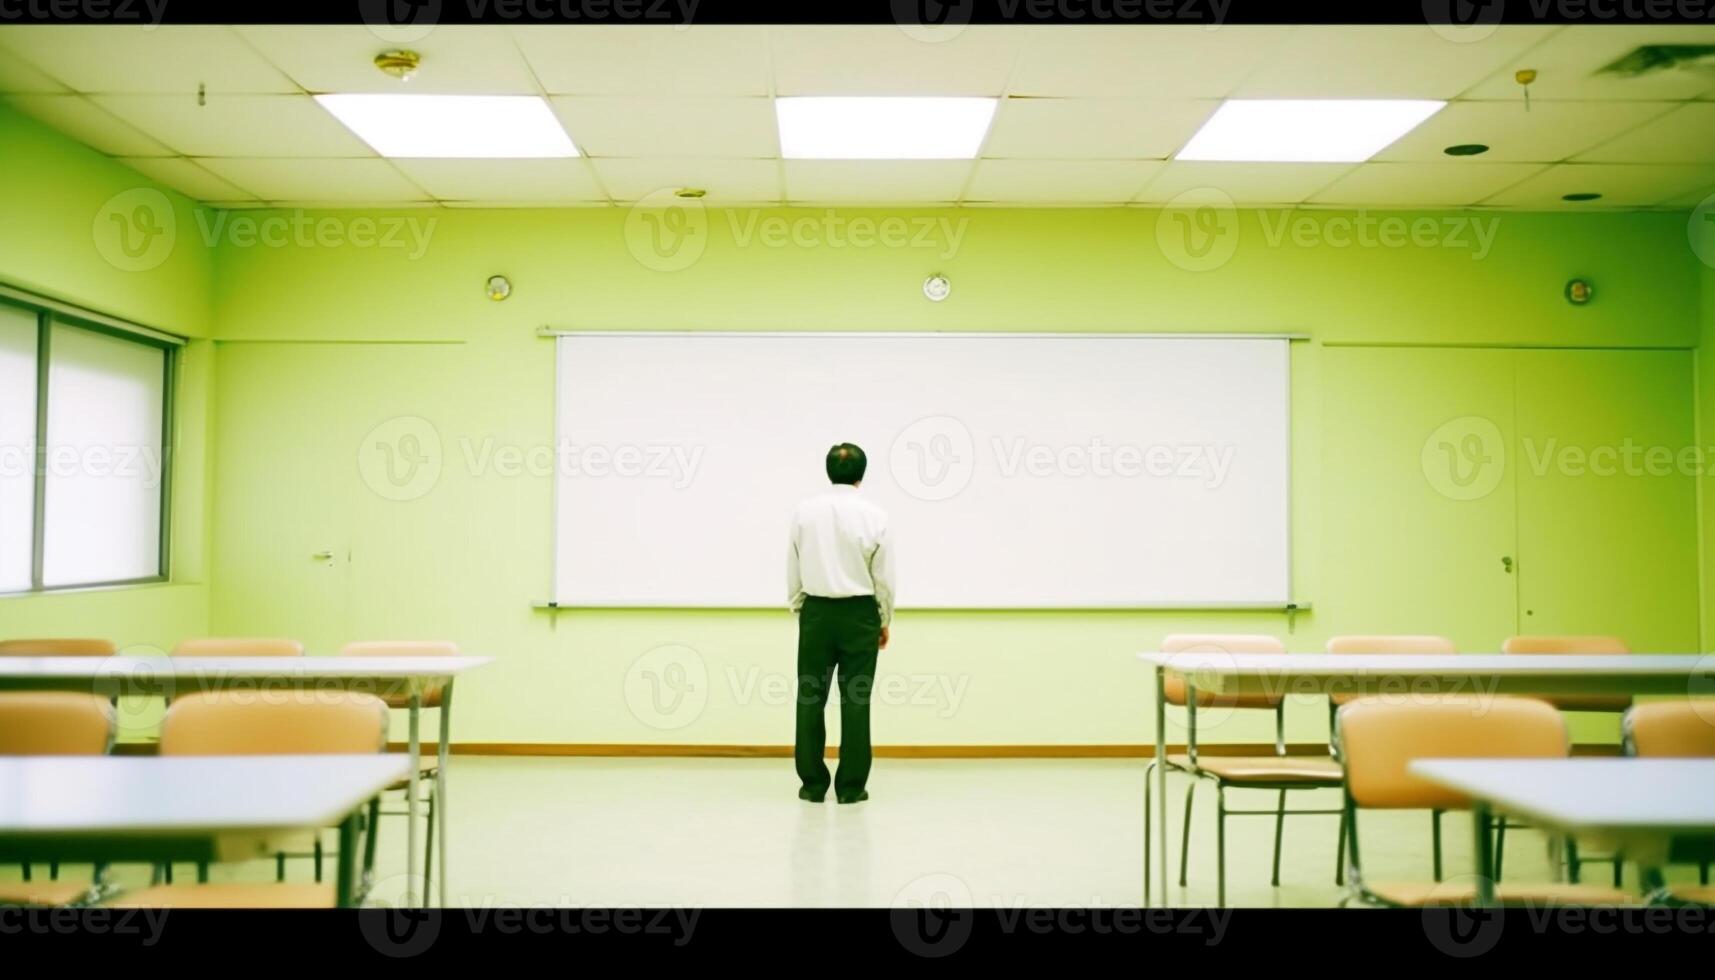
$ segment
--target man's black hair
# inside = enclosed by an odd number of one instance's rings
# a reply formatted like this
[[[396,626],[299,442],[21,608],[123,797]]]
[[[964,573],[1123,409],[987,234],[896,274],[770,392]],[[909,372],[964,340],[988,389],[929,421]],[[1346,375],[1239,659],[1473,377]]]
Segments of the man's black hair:
[[[864,476],[867,466],[867,459],[862,449],[854,444],[840,443],[830,449],[826,458],[826,473],[833,484],[856,485]]]

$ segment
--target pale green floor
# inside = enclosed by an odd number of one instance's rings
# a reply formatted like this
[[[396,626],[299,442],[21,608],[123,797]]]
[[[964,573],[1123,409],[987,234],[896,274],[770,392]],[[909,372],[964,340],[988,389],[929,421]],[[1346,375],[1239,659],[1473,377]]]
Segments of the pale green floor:
[[[800,803],[789,759],[526,759],[458,757],[451,764],[451,900],[456,904],[503,906],[887,906],[936,898],[984,906],[1135,906],[1142,898],[1142,764],[1132,760],[878,760],[870,785],[873,800],[854,806]],[[1228,904],[1238,906],[1331,906],[1344,895],[1333,883],[1337,820],[1332,816],[1303,816],[1287,818],[1281,888],[1268,885],[1273,818],[1239,817],[1228,822]],[[1365,868],[1369,878],[1426,879],[1430,876],[1429,815],[1410,812],[1365,814],[1361,824]],[[1204,781],[1197,790],[1189,887],[1171,889],[1175,905],[1214,902],[1214,790]],[[374,899],[391,905],[404,892],[404,818],[384,818]],[[1507,881],[1550,880],[1547,851],[1540,833],[1509,831],[1505,874]],[[1446,875],[1456,879],[1470,873],[1471,830],[1465,814],[1444,817]],[[273,880],[271,861],[215,868],[213,880]],[[1173,775],[1168,784],[1175,872],[1185,776]],[[1290,793],[1288,806],[1334,808],[1335,791]],[[1229,791],[1229,807],[1273,807],[1274,793]],[[127,885],[146,884],[147,870],[128,866],[116,878]],[[289,865],[289,880],[310,880],[310,863],[301,859]],[[1607,882],[1608,866],[1592,865],[1585,881]],[[177,881],[194,881],[194,869],[181,865]],[[17,880],[16,866],[0,870],[0,880]],[[67,868],[64,876],[88,875],[87,868]]]

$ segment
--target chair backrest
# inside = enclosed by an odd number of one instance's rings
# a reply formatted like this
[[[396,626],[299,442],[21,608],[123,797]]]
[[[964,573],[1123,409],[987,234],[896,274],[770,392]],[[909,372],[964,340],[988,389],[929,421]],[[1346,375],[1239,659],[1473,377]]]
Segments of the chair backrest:
[[[1283,644],[1275,637],[1257,634],[1174,634],[1164,638],[1160,647],[1162,653],[1217,653],[1237,656],[1261,654],[1282,654],[1286,652]],[[1267,694],[1219,695],[1199,689],[1197,693],[1197,707],[1274,708],[1282,702],[1284,696]],[[1165,677],[1163,692],[1168,703],[1181,706],[1187,703],[1185,682],[1181,676],[1169,672]]]
[[[1600,635],[1521,635],[1509,637],[1502,643],[1503,654],[1521,654],[1608,655],[1630,653],[1626,642],[1619,637]],[[1539,698],[1563,710],[1621,712],[1631,707],[1633,700],[1630,695],[1552,695]]]
[[[1623,722],[1626,743],[1632,755],[1643,757],[1715,757],[1715,697],[1702,699],[1653,702],[1635,705],[1626,712]]]
[[[346,644],[340,651],[342,656],[383,657],[405,657],[458,656],[460,651],[457,644],[447,641],[360,641]],[[438,708],[442,702],[443,690],[439,685],[422,692],[420,706],[426,708]],[[408,695],[386,694],[382,696],[391,708],[406,707],[410,704]]]
[[[241,657],[302,656],[304,652],[302,644],[296,640],[281,638],[197,638],[183,641],[176,645],[171,653],[172,657],[213,657],[218,656]]]
[[[1406,654],[1429,655],[1452,654],[1457,652],[1454,644],[1449,638],[1433,635],[1393,635],[1370,634],[1366,635],[1342,635],[1331,637],[1324,648],[1328,654]],[[1330,693],[1330,703],[1337,707],[1360,696],[1352,693]]]
[[[116,713],[112,703],[105,697],[91,693],[69,692],[0,692],[0,755],[100,755],[110,751],[115,732]]]
[[[172,701],[161,726],[160,754],[164,755],[360,754],[384,750],[388,715],[386,704],[374,695],[356,692],[306,689],[294,690],[203,691],[186,694]]]
[[[0,640],[0,656],[112,656],[118,653],[117,645],[112,640],[87,638],[51,638],[47,639],[26,639]]]
[[[1408,773],[1407,764],[1419,758],[1562,758],[1570,752],[1565,724],[1558,710],[1538,700],[1525,698],[1451,696],[1420,703],[1400,704],[1361,698],[1342,707],[1336,717],[1348,795],[1355,806],[1376,808],[1461,809],[1470,806],[1467,798]]]

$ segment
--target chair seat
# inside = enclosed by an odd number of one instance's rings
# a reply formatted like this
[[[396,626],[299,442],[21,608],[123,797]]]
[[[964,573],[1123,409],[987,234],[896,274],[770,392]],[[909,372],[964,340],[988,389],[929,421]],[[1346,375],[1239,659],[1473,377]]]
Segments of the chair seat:
[[[1684,886],[1671,888],[1668,895],[1679,901],[1711,906],[1715,906],[1715,886]]]
[[[85,883],[47,881],[37,882],[0,882],[0,906],[60,906],[72,904],[85,898],[92,891],[92,885]]]
[[[123,894],[103,904],[108,907],[127,908],[213,909],[224,908],[263,908],[274,909],[331,908],[336,905],[336,890],[332,884],[230,883],[182,884],[155,886]]]
[[[1308,785],[1339,786],[1342,782],[1342,771],[1339,764],[1328,756],[1236,756],[1200,755],[1194,766],[1187,754],[1168,754],[1167,759],[1169,765],[1182,769],[1202,771],[1230,784],[1259,783],[1264,784],[1301,783]]]
[[[1637,896],[1622,890],[1597,885],[1552,883],[1497,885],[1495,895],[1498,904],[1520,906],[1612,906],[1641,904]],[[1389,904],[1412,908],[1469,905],[1475,901],[1475,884],[1424,881],[1392,882],[1366,882],[1363,887],[1368,893]]]

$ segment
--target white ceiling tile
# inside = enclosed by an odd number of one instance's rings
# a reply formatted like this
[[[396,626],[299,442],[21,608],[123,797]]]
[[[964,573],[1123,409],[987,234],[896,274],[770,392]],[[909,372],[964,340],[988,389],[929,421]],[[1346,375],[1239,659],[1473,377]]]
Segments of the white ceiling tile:
[[[1309,198],[1310,203],[1370,207],[1461,207],[1473,205],[1545,168],[1541,164],[1521,163],[1486,163],[1451,159],[1438,163],[1365,163]]]
[[[283,96],[209,96],[201,107],[194,95],[107,95],[94,98],[95,103],[186,156],[271,157],[374,157],[373,151],[307,95]]]
[[[956,202],[973,170],[973,162],[964,160],[888,160],[866,161],[832,160],[789,160],[784,162],[787,200],[797,203],[860,203],[893,204],[915,202]]]
[[[677,157],[762,158],[779,156],[777,128],[772,100],[756,97],[598,97],[556,96],[550,100],[559,119],[578,147],[587,155],[614,157]]]
[[[1554,166],[1483,201],[1484,205],[1531,209],[1553,209],[1590,210],[1619,207],[1647,207],[1678,200],[1684,195],[1708,186],[1711,181],[1710,167],[1694,165],[1568,164]],[[1590,202],[1566,202],[1561,199],[1566,193],[1601,193],[1603,198]]]
[[[1679,208],[1690,210],[1698,208],[1708,201],[1715,205],[1715,175],[1695,186],[1690,190],[1663,200],[1659,202],[1660,206]]]
[[[1263,204],[1292,204],[1302,202],[1353,169],[1354,165],[1346,163],[1272,163],[1172,161],[1134,199],[1141,203],[1168,203],[1179,195],[1190,191],[1211,188],[1221,191],[1238,205]]]
[[[776,95],[790,96],[895,95],[946,96],[998,96],[1003,93],[1019,49],[1020,35],[1006,28],[970,26],[944,41],[929,44],[905,33],[895,25],[831,26],[770,27]]]
[[[69,95],[17,95],[8,97],[8,101],[19,109],[59,131],[103,153],[120,156],[172,156],[172,150],[109,113],[83,96]]]
[[[777,162],[772,160],[732,159],[629,159],[605,158],[590,161],[614,200],[628,202],[641,200],[658,192],[689,188],[704,189],[706,202],[778,202],[781,198]]]
[[[1001,103],[981,155],[991,158],[1073,159],[1162,159],[1176,153],[1219,106],[1219,100],[1164,101],[1121,99],[1008,98]]]
[[[769,95],[768,46],[765,28],[694,25],[689,27],[594,25],[590,26],[536,25],[508,29],[548,94],[638,95]]]
[[[587,201],[606,202],[608,198],[595,178],[586,159],[403,159],[392,161],[397,168],[436,199],[454,201]]]
[[[1288,37],[1291,27],[1239,25],[1225,26],[1159,25],[1146,28],[1060,26],[1007,29],[1021,33],[1023,47],[1008,89],[1011,95],[1043,96],[1219,98],[1227,95]]]
[[[1596,73],[1602,68],[1641,46],[1656,44],[1715,44],[1715,28],[1684,25],[1570,25],[1512,60],[1463,95],[1473,99],[1521,99],[1523,90],[1513,76],[1520,69],[1534,69],[1538,76],[1529,87],[1532,100],[1634,100],[1687,99],[1715,89],[1715,78],[1700,73],[1675,70],[1630,78]]]
[[[1476,41],[1455,41],[1424,24],[1413,25],[1301,26],[1231,93],[1238,98],[1382,98],[1451,99],[1554,32],[1552,27],[1504,26]]]
[[[1685,104],[1615,138],[1578,155],[1575,159],[1580,162],[1633,163],[1715,163],[1715,102],[1694,102]]]
[[[0,47],[0,93],[50,94],[69,92],[68,88],[24,60]]]
[[[307,91],[322,93],[539,94],[539,88],[525,60],[508,33],[492,27],[443,25],[405,46],[423,56],[418,73],[408,82],[401,82],[374,67],[374,56],[399,46],[385,42],[364,25],[319,25],[315,26],[240,26],[233,29]]]
[[[214,158],[198,160],[200,164],[220,177],[266,201],[373,203],[427,200],[429,195],[403,176],[387,161],[380,159],[248,159]]]
[[[225,26],[161,26],[151,27],[104,25],[51,26],[35,25],[21,30],[0,32],[0,43],[77,92],[92,93],[193,93],[203,84],[210,93],[291,93],[298,87]]]
[[[142,175],[174,189],[197,201],[213,201],[234,202],[247,200],[254,202],[255,198],[247,192],[220,178],[191,160],[183,158],[120,158],[119,161]]]
[[[1491,148],[1479,158],[1484,162],[1558,162],[1673,109],[1675,103],[1657,102],[1534,101],[1528,112],[1521,101],[1499,102],[1453,102],[1373,158],[1377,161],[1443,161],[1449,159],[1443,151],[1449,145],[1477,143]]]
[[[1026,203],[1121,203],[1131,201],[1146,184],[1164,169],[1165,163],[1150,161],[1054,161],[1008,160],[979,160],[973,179],[965,194],[965,200]]]

